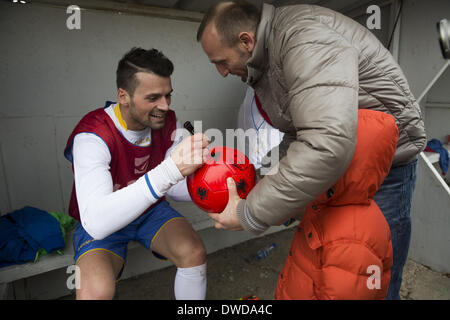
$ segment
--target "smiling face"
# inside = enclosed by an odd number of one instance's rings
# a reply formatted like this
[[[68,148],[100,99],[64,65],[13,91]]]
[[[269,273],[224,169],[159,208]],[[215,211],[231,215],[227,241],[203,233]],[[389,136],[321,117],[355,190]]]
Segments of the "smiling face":
[[[202,48],[207,55],[211,63],[215,64],[218,72],[224,77],[230,74],[240,77],[243,82],[246,82],[248,75],[248,70],[246,64],[247,60],[250,59],[254,44],[254,39],[250,33],[245,32],[239,33],[239,41],[234,47],[230,47],[222,43],[221,39],[213,22],[205,27],[201,41]]]
[[[165,117],[170,105],[172,89],[170,77],[162,77],[152,73],[143,72],[139,72],[135,74],[138,84],[132,96],[125,90],[121,88],[118,91],[118,95],[122,116],[127,125],[127,129],[138,131],[149,127],[155,130],[163,128],[165,124]]]

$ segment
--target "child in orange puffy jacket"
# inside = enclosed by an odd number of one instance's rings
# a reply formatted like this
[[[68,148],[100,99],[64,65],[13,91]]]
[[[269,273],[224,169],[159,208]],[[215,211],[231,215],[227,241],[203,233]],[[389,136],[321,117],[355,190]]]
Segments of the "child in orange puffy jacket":
[[[359,110],[356,147],[353,159],[344,176],[331,188],[309,206],[296,231],[286,263],[279,277],[275,295],[275,299],[384,299],[387,293],[390,279],[390,269],[392,265],[392,246],[389,227],[382,213],[372,198],[389,172],[398,139],[398,130],[393,117],[382,112],[367,110]]]

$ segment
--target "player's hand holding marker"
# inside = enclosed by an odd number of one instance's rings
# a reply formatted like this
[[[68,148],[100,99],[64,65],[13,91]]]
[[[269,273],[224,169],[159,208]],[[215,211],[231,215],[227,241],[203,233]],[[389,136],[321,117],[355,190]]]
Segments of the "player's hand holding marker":
[[[188,137],[178,144],[171,154],[172,159],[183,176],[187,176],[195,171],[202,166],[205,162],[209,153],[209,149],[207,147],[210,142],[209,138],[203,133],[197,133],[193,135]]]

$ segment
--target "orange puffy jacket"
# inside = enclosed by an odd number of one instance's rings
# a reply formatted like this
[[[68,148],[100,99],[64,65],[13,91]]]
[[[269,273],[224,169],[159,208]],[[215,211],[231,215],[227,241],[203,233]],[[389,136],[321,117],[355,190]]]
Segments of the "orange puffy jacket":
[[[345,174],[331,189],[309,205],[296,231],[287,260],[278,280],[275,296],[276,299],[384,299],[387,293],[390,279],[390,269],[392,265],[392,246],[389,227],[382,213],[372,198],[389,172],[398,140],[398,130],[393,116],[377,111],[359,110],[356,147],[353,159]]]

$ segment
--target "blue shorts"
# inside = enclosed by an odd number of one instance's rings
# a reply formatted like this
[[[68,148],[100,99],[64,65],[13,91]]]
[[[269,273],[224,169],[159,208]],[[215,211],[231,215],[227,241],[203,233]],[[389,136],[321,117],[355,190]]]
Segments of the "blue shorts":
[[[128,225],[122,229],[110,235],[102,240],[96,240],[87,233],[79,221],[73,236],[73,244],[75,253],[74,258],[75,264],[84,255],[91,251],[100,250],[108,251],[121,259],[125,264],[127,252],[127,246],[130,240],[140,242],[146,248],[150,250],[157,257],[161,259],[167,259],[152,250],[152,242],[160,230],[171,220],[184,218],[182,215],[169,206],[168,201],[162,201]]]

